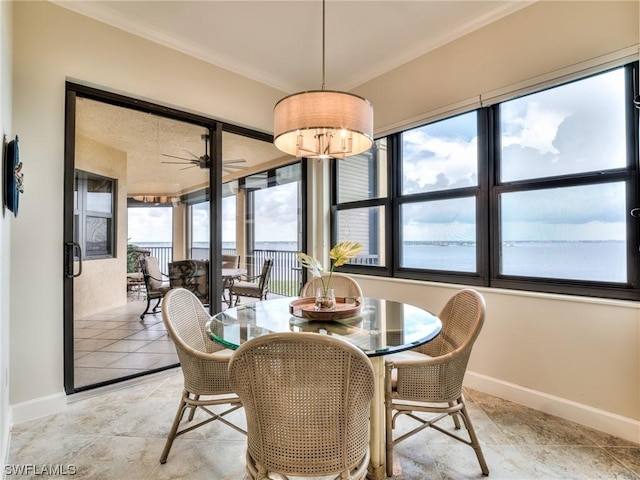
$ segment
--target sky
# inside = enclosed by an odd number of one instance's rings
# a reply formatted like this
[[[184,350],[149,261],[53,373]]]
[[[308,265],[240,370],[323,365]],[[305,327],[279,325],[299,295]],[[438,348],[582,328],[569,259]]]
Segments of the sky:
[[[506,102],[501,105],[502,182],[625,166],[624,81],[622,68],[586,80]],[[501,202],[502,240],[625,240],[625,195],[624,184],[613,184],[504,194]],[[428,192],[458,187],[477,185],[477,157],[476,114],[472,112],[403,133],[403,194]],[[464,240],[475,238],[475,211],[469,199],[455,199],[403,208],[403,240]]]
[[[255,192],[256,198],[256,240],[260,242],[265,241],[293,241],[297,240],[298,188],[298,183],[286,183],[286,184]],[[171,208],[147,207],[149,208],[128,208],[128,235],[130,243],[141,242],[171,242],[172,221],[171,216]],[[209,205],[207,201],[193,206],[193,239],[197,242],[207,242],[209,238]],[[222,214],[222,242],[235,242],[236,208],[235,196],[223,197]]]

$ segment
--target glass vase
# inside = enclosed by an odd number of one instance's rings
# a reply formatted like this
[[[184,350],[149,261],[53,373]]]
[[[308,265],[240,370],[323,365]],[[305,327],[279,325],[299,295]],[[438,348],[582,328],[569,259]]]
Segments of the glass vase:
[[[336,305],[335,298],[334,289],[327,289],[327,295],[324,295],[323,288],[318,288],[316,292],[315,303],[315,311],[330,311],[334,310]]]

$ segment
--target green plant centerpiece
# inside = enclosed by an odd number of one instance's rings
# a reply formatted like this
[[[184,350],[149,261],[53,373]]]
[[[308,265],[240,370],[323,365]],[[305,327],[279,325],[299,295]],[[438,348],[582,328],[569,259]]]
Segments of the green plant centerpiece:
[[[334,308],[335,304],[335,297],[331,288],[331,282],[333,273],[336,268],[341,266],[357,256],[362,247],[359,242],[351,241],[340,241],[330,250],[329,255],[331,266],[326,277],[323,275],[326,271],[320,262],[311,256],[301,252],[297,253],[300,264],[305,268],[309,270],[313,277],[319,278],[322,285],[318,290],[316,297],[316,309],[321,309],[326,310]]]

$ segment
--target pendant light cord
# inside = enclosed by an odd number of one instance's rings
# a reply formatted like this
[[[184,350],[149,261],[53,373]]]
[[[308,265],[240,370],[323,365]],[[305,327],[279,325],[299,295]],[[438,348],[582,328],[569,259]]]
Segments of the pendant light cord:
[[[322,3],[322,90],[325,90],[325,0],[323,0]]]

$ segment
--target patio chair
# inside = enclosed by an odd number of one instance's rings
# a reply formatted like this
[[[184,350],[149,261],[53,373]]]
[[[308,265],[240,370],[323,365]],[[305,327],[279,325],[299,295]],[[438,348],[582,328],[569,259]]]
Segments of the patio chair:
[[[263,300],[267,298],[269,282],[273,265],[273,259],[264,259],[262,270],[260,275],[246,278],[240,281],[234,282],[231,288],[231,299],[234,295],[236,298],[234,305],[238,306],[241,296],[256,298]]]
[[[336,297],[342,297],[360,299],[363,297],[363,293],[358,283],[350,277],[344,274],[334,272],[331,277],[330,289],[333,288]],[[322,283],[319,277],[313,277],[303,286],[300,297],[315,297],[317,289],[322,287]],[[322,276],[324,281],[326,282],[329,274],[325,272]]]
[[[240,256],[238,255],[222,255],[222,264],[221,268],[235,269],[239,268],[240,264]]]
[[[483,325],[485,314],[485,305],[483,297],[473,289],[464,289],[453,296],[438,315],[443,324],[440,334],[433,340],[412,350],[385,357],[385,412],[386,434],[386,460],[387,476],[391,477],[393,473],[393,448],[400,442],[426,428],[432,428],[474,448],[483,475],[488,475],[489,471],[476,434],[466,408],[462,385],[472,347]],[[406,415],[420,423],[416,428],[394,439],[393,430],[399,415]],[[455,430],[460,430],[460,417],[468,433],[467,439],[436,423],[451,415]],[[436,414],[428,419],[415,413]]]
[[[194,260],[190,259],[176,261],[169,263],[169,274],[170,284],[172,288],[181,287],[185,288],[192,292],[205,306],[209,306],[209,262],[202,260]]]
[[[175,438],[208,423],[217,420],[246,435],[246,430],[223,417],[242,407],[240,400],[231,389],[228,372],[228,364],[233,352],[213,341],[207,335],[205,326],[210,316],[198,298],[191,292],[183,288],[176,288],[167,293],[162,306],[163,321],[170,337],[174,342],[184,378],[184,387],[178,408],[160,460],[161,465],[165,463]],[[198,408],[210,415],[205,419],[178,431],[180,424],[187,408],[190,410],[188,420],[191,423]],[[207,406],[228,405],[227,409],[221,413],[212,412]]]
[[[222,262],[221,269],[238,269],[240,265],[240,255],[228,255],[222,254]],[[234,282],[234,278],[223,278],[222,295],[223,301],[225,301],[230,305],[232,296],[229,290],[231,286]]]
[[[243,402],[247,424],[247,471],[252,479],[272,478],[269,473],[310,477],[333,475],[335,479],[361,479],[365,477],[369,461],[369,425],[370,403],[374,393],[375,376],[371,362],[363,352],[352,344],[338,338],[314,333],[287,332],[260,336],[246,342],[237,349],[230,362],[229,369],[231,386]]]
[[[158,258],[153,256],[146,256],[144,255],[139,257],[140,267],[144,281],[146,292],[146,306],[145,310],[140,317],[141,321],[144,321],[144,316],[150,313],[153,314],[159,313],[158,309],[164,296],[170,289],[170,285],[166,283],[168,276],[160,271]],[[151,300],[156,300],[156,304],[150,312]]]

